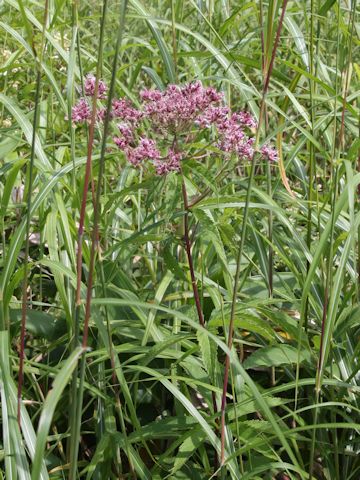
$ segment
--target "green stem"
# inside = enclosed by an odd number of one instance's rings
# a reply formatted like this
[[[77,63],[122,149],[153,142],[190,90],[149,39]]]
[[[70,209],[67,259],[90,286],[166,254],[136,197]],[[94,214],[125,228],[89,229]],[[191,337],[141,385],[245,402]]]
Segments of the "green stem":
[[[125,14],[127,1],[125,0],[120,4],[120,12],[119,25],[113,63],[112,74],[107,103],[99,163],[99,168],[94,208],[93,229],[91,239],[91,247],[86,299],[85,304],[85,313],[82,345],[85,352],[87,348],[91,305],[93,280],[96,252],[98,251],[99,233],[100,205],[100,201],[105,168],[105,162],[106,142],[108,135],[110,121],[112,100],[115,88],[118,58],[124,27]],[[83,400],[86,359],[85,354],[81,357],[80,372],[80,380],[77,392],[76,415],[76,424],[74,434],[75,439],[71,453],[70,480],[75,480],[77,469],[77,461],[80,435],[82,406]],[[100,69],[102,64],[103,39],[108,1],[104,0],[101,25],[99,55],[99,62],[97,66],[97,75],[96,79],[91,124],[94,125],[97,93]],[[78,283],[77,300],[77,307],[81,306],[80,291],[80,286]],[[89,177],[87,182],[84,186],[83,205],[86,200],[87,186],[89,181]],[[91,158],[92,146],[89,145],[90,159],[87,171],[89,176],[91,164]],[[82,232],[79,226],[79,241],[82,241]],[[93,130],[91,128],[89,137],[92,141]],[[85,216],[85,208],[82,204],[82,215]],[[81,282],[81,270],[80,272],[80,284]],[[78,282],[79,280],[79,271],[78,273]]]
[[[308,204],[307,227],[306,241],[308,250],[310,251],[312,239],[312,208],[314,193],[313,184],[314,186],[315,170],[315,147],[312,139],[309,144],[309,155],[308,178]],[[315,112],[314,95],[315,83],[313,78],[314,74],[314,40],[315,4],[315,0],[311,0],[310,25],[310,44],[309,48],[310,52],[309,56],[310,58],[310,73],[311,77],[309,81],[310,95],[310,107],[311,129],[312,138],[314,137],[315,131]],[[304,326],[306,332],[308,328],[309,304],[308,298],[306,301],[305,314],[305,322]],[[310,263],[307,259],[306,268],[308,274],[310,267]]]
[[[196,280],[193,261],[191,249],[192,246],[191,243],[189,231],[189,206],[187,193],[184,178],[182,181],[182,190],[184,206],[185,213],[184,216],[184,235],[185,247],[187,255],[191,278],[192,288],[199,321],[200,325],[205,328],[205,324],[201,304],[199,293]]]
[[[269,66],[264,84],[257,129],[254,146],[254,154],[251,160],[251,168],[248,183],[244,211],[243,223],[239,249],[236,261],[236,268],[233,291],[230,318],[227,345],[230,351],[233,343],[235,314],[239,287],[239,283],[241,264],[247,231],[247,227],[249,214],[249,208],[253,182],[255,173],[255,153],[259,144],[260,132],[265,110],[265,102],[277,49],[288,0],[283,0],[282,11],[280,17]],[[229,376],[230,362],[230,357],[227,353],[225,364],[221,409],[221,466],[225,461],[225,422],[226,400]],[[242,361],[243,353],[243,347],[241,343],[241,348],[240,355]]]
[[[176,11],[175,7],[176,1],[172,0],[171,5],[172,28],[172,39],[173,53],[173,57],[175,73],[175,79],[177,84],[179,80],[178,77],[178,70],[177,51],[177,47],[176,26],[175,28],[176,20]]]
[[[40,58],[38,58],[34,43],[32,46],[35,60],[36,76],[35,106],[34,108],[33,127],[31,149],[30,160],[27,172],[27,200],[26,223],[25,251],[24,264],[24,273],[22,289],[22,303],[21,326],[20,340],[19,369],[17,400],[17,419],[20,428],[21,418],[21,407],[22,389],[24,377],[25,341],[26,327],[27,305],[28,273],[28,269],[30,224],[31,220],[31,207],[33,187],[33,182],[36,136],[39,112],[41,78],[42,72],[41,64],[45,43],[45,35],[48,12],[48,0],[46,0],[44,10],[43,26],[40,51]]]
[[[92,112],[90,121],[87,154],[87,159],[85,169],[85,174],[80,213],[77,244],[77,254],[76,265],[77,271],[76,294],[73,346],[75,349],[79,342],[81,303],[82,252],[82,247],[84,228],[86,208],[88,189],[91,173],[92,154],[93,148],[96,117],[96,106],[100,72],[100,66],[102,62],[104,37],[104,31],[107,8],[107,0],[104,0],[101,19],[97,69],[96,70],[96,79],[92,107]],[[69,479],[76,480],[78,452],[80,439],[82,401],[82,395],[85,370],[85,355],[83,355],[80,364],[80,371],[75,369],[72,380],[70,418],[70,433],[71,431],[69,455],[70,464]],[[78,386],[78,373],[80,376],[80,382]]]
[[[105,304],[104,308],[108,340],[109,344],[109,350],[110,362],[112,373],[112,387],[115,398],[115,410],[118,415],[122,434],[124,438],[125,449],[128,459],[130,471],[133,478],[136,478],[134,467],[131,458],[124,416],[123,414],[120,396],[120,392],[117,380],[116,373],[114,346],[112,339],[111,325],[107,306]],[[103,297],[107,298],[107,293],[105,275],[103,261],[100,247],[99,245],[98,258],[98,263]],[[121,461],[121,456],[119,451],[117,457]],[[99,335],[99,344],[101,340]],[[121,468],[121,463],[120,464],[120,470]],[[118,469],[117,464],[116,467]]]

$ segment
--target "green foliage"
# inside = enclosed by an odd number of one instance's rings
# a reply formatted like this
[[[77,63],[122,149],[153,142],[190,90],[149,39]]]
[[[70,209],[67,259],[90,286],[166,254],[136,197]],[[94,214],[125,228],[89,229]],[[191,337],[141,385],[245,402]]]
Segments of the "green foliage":
[[[112,130],[104,142],[102,126],[95,130],[80,263],[80,303],[76,304],[78,230],[88,151],[89,127],[71,125],[71,108],[83,90],[82,77],[97,70],[108,84],[114,78],[115,96],[125,96],[137,104],[140,90],[199,80],[222,91],[231,107],[258,114],[283,2],[242,0],[147,2],[136,0],[108,2],[102,54],[98,55],[103,2],[4,0],[0,5],[0,252],[0,478],[13,479],[209,479],[283,479],[354,480],[360,477],[359,435],[360,242],[359,163],[360,12],[357,1],[288,1],[263,113],[259,142],[277,143],[280,159],[272,166],[256,159],[252,186],[247,197],[251,165],[219,158],[214,144],[205,157],[185,160],[181,168],[191,208],[184,212],[181,174],[155,178],[149,171],[132,168],[111,141]],[[190,269],[184,243],[184,215],[188,216],[196,281],[206,328],[199,327]],[[225,358],[229,353],[231,366],[227,394],[224,466],[219,464],[221,451],[220,420]],[[16,420],[21,318],[26,306],[25,362],[19,425]],[[99,240],[96,244],[87,348],[82,350],[87,289],[90,281],[92,236],[97,225]],[[236,293],[233,348],[227,349],[236,265],[245,218],[247,222]],[[121,8],[126,9],[117,70],[113,69]],[[24,268],[27,207],[31,215],[28,266]],[[98,184],[100,191],[98,223],[93,217]],[[40,99],[36,102],[36,73],[40,71]],[[199,136],[190,147],[199,152],[203,144]],[[27,167],[34,158],[32,189]],[[26,270],[28,287],[24,299],[22,285]],[[38,123],[33,124],[35,105],[38,109]]]

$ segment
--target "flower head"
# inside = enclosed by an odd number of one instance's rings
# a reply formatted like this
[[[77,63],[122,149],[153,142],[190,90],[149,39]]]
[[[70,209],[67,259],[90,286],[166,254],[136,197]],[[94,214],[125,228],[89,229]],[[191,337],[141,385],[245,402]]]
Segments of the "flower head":
[[[156,174],[162,176],[167,174],[171,172],[180,172],[181,167],[180,166],[180,162],[182,159],[182,153],[176,153],[173,149],[169,149],[167,157],[161,159],[157,159],[154,163],[156,170]]]
[[[248,138],[241,143],[237,146],[237,153],[239,157],[243,159],[247,159],[251,160],[253,157],[254,153],[254,149],[253,145],[255,141],[255,139],[251,137],[252,138]]]
[[[140,92],[140,96],[143,101],[159,101],[162,95],[161,91],[157,90],[146,89]]]
[[[254,153],[253,145],[254,141],[253,137],[248,138],[243,128],[253,126],[255,122],[252,116],[245,112],[234,112],[229,117],[225,117],[217,122],[217,126],[220,139],[218,143],[219,148],[225,152],[232,152],[237,154],[240,158],[244,159],[246,158],[251,159]]]
[[[123,136],[119,137],[114,137],[114,142],[119,148],[123,150],[127,147],[134,141],[134,137],[133,132],[129,125],[128,126],[126,123],[125,123],[118,124],[119,133]]]
[[[244,127],[253,128],[257,128],[257,123],[253,116],[248,112],[242,111],[239,112],[234,114],[238,121],[240,125]]]
[[[218,104],[222,99],[223,95],[212,88],[204,88],[199,80],[182,86],[170,85],[162,92],[155,90],[145,90],[141,92],[141,96],[144,102],[144,116],[150,119],[154,125],[162,131],[169,131],[173,133],[182,133],[191,127],[195,121],[199,121],[199,117],[203,116],[203,123],[207,119],[206,110],[213,106]]]
[[[142,117],[142,112],[132,107],[131,103],[126,99],[114,99],[112,102],[112,113],[115,118],[119,118],[125,121],[132,122],[138,122]]]
[[[255,151],[253,133],[252,129],[257,128],[257,122],[248,111],[232,111],[225,103],[224,94],[211,87],[205,87],[199,80],[182,85],[169,84],[165,90],[145,89],[140,93],[141,103],[138,109],[127,98],[116,98],[112,100],[110,119],[118,121],[118,132],[113,138],[114,144],[123,151],[131,164],[137,166],[149,160],[154,166],[157,175],[165,175],[171,172],[180,172],[182,159],[196,154],[196,145],[201,145],[201,150],[206,150],[209,145],[216,145],[224,156],[235,155],[241,159],[252,159]],[[72,110],[72,120],[76,123],[88,120],[92,114],[88,99],[82,97]],[[270,161],[275,161],[279,158],[276,149],[266,143],[260,150],[262,156]],[[85,95],[94,97],[96,80],[95,75],[88,75],[85,80]],[[98,81],[98,99],[104,99],[107,89],[103,80]],[[105,120],[106,108],[99,107],[96,112],[97,121]],[[210,155],[214,154],[212,149]]]
[[[94,96],[95,92],[96,77],[94,75],[90,74],[85,78],[84,90],[85,88],[85,94],[88,96]],[[97,97],[100,99],[104,99],[107,89],[106,83],[101,80],[99,80],[98,84],[98,88]]]
[[[199,115],[195,121],[195,124],[202,128],[209,128],[213,124],[217,125],[221,125],[228,117],[230,110],[228,107],[220,106],[212,106],[208,108],[203,112]]]
[[[91,115],[90,107],[89,106],[86,100],[87,99],[81,98],[78,102],[72,109],[72,114],[71,118],[74,123],[79,123],[89,119]]]
[[[135,166],[138,166],[142,161],[147,160],[158,160],[160,157],[160,153],[158,149],[154,140],[145,137],[141,137],[138,146],[134,148],[126,144],[122,147],[127,157],[129,162]],[[119,143],[121,142],[117,140]]]
[[[261,148],[260,151],[264,158],[272,162],[277,162],[278,160],[278,154],[277,150],[273,147],[269,146],[268,144],[264,144]]]

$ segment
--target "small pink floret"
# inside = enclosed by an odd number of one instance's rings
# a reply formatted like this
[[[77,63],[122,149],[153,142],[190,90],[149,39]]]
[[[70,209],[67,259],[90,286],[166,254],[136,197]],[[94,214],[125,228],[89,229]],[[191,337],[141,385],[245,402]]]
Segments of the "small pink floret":
[[[181,132],[191,127],[194,122],[208,124],[210,120],[210,116],[206,114],[206,110],[215,106],[222,100],[223,95],[211,87],[204,88],[199,80],[182,86],[174,85],[170,85],[162,92],[155,90],[144,90],[141,95],[144,102],[144,115],[152,121],[153,125],[162,131],[177,132]]]
[[[180,163],[182,159],[182,154],[178,152],[176,153],[173,149],[169,149],[167,157],[162,159],[156,160],[154,163],[156,170],[156,174],[160,176],[166,175],[171,172],[180,172],[181,166],[180,168]]]
[[[132,148],[127,145],[123,148],[125,152],[129,162],[135,166],[138,166],[142,161],[147,160],[158,160],[160,157],[160,153],[156,146],[156,142],[154,140],[142,137],[144,138],[141,138],[138,147]],[[119,142],[119,140],[116,141]]]
[[[237,148],[237,153],[239,157],[243,159],[247,159],[251,160],[252,159],[254,154],[254,150],[253,146],[255,139],[253,138],[249,138],[242,142],[244,143],[238,145]]]
[[[71,117],[73,122],[76,123],[84,122],[90,118],[91,114],[90,108],[86,100],[87,99],[81,98],[78,102],[72,109],[72,115]]]
[[[140,96],[143,101],[158,101],[161,97],[162,93],[158,90],[157,90],[146,89],[141,92],[140,91]]]
[[[235,115],[237,120],[242,126],[252,128],[257,128],[257,123],[253,116],[248,112],[240,111],[240,112],[233,114]]]
[[[264,144],[261,148],[260,151],[264,158],[272,162],[277,162],[278,160],[279,159],[277,150],[273,147],[269,146],[268,144]]]
[[[94,96],[95,90],[96,78],[94,75],[90,74],[85,78],[84,90],[85,88],[85,94],[88,96]],[[98,93],[97,95],[99,99],[104,99],[107,89],[107,87],[104,81],[100,80],[99,79],[98,88]]]
[[[134,122],[138,122],[142,116],[142,112],[132,107],[131,103],[126,99],[114,99],[112,102],[112,109],[113,107],[112,113],[114,117],[119,118],[125,121]]]
[[[113,137],[114,144],[115,143],[118,147],[119,149],[124,150],[129,145],[125,138],[121,137]]]

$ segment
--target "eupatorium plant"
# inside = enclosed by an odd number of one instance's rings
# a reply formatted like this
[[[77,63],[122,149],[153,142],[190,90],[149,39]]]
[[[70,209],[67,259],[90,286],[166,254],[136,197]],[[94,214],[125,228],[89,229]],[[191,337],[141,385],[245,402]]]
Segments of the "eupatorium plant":
[[[125,154],[128,161],[135,166],[152,164],[157,175],[164,175],[170,172],[180,172],[182,160],[196,157],[199,152],[192,146],[204,138],[208,141],[201,148],[211,145],[213,152],[226,156],[234,154],[241,159],[251,160],[254,155],[254,131],[257,127],[257,123],[250,113],[242,111],[232,111],[225,103],[224,95],[212,87],[204,87],[200,80],[180,86],[171,84],[163,91],[157,90],[143,90],[140,94],[140,107],[136,108],[128,99],[122,98],[112,100],[111,120],[116,124],[117,131],[113,138],[115,145]],[[73,108],[72,119],[74,123],[87,122],[91,116],[91,103],[88,98],[94,95],[95,76],[88,75],[85,80],[85,98],[81,98]],[[277,151],[269,145],[265,144],[260,149],[259,153],[267,160],[277,161]],[[107,88],[104,82],[100,80],[98,90],[98,100],[105,99]],[[100,121],[104,118],[105,110],[99,106],[95,116]]]
[[[96,89],[96,79],[90,75],[85,80],[85,98],[81,98],[72,110],[72,120],[75,124],[85,122],[95,118],[99,121],[111,119],[117,129],[113,139],[114,145],[125,154],[126,158],[134,167],[143,166],[162,176],[171,172],[182,173],[182,162],[187,159],[209,158],[213,154],[226,160],[235,157],[241,160],[253,160],[257,144],[258,128],[257,123],[250,113],[243,111],[232,111],[226,104],[224,95],[212,87],[204,87],[201,82],[197,81],[180,86],[171,84],[163,91],[156,89],[145,89],[140,94],[140,105],[137,109],[127,98],[113,99],[111,103],[111,111],[106,115],[104,108],[98,105],[94,116],[92,111],[93,105],[106,97],[107,86],[100,80],[97,84],[97,99],[93,99]],[[184,212],[183,219],[184,234],[183,240],[188,262],[194,299],[200,326],[206,327],[195,273],[190,232],[189,216],[190,208],[184,176],[181,180]],[[224,462],[225,418],[226,396],[228,380],[229,356],[225,368],[223,393],[221,407],[221,462]],[[265,144],[259,150],[260,155],[270,161],[277,161],[277,152],[272,146]],[[212,393],[214,414],[218,410],[216,396]],[[232,333],[229,336],[230,349]]]
[[[112,99],[109,117],[117,130],[113,138],[114,145],[125,154],[128,161],[135,167],[142,166],[154,171],[156,175],[165,175],[171,172],[181,173],[183,161],[190,158],[195,159],[216,155],[221,156],[226,160],[234,156],[243,160],[253,160],[256,146],[254,134],[257,129],[257,123],[250,113],[243,111],[233,111],[226,105],[224,95],[212,87],[204,87],[200,80],[180,86],[171,84],[163,91],[156,89],[145,89],[140,94],[140,107],[136,108],[127,98]],[[190,271],[193,292],[200,325],[205,325],[194,269],[188,217],[190,208],[184,179],[182,179],[182,192],[184,208],[184,240]],[[85,97],[80,99],[71,112],[73,124],[88,122],[92,116],[93,97],[95,93],[96,78],[89,74],[84,81]],[[101,100],[106,98],[107,87],[103,81],[99,79],[97,93],[97,109],[95,117],[100,123],[105,117],[105,110],[101,105]],[[258,150],[262,157],[271,161],[277,161],[277,152],[272,146],[265,144]]]

